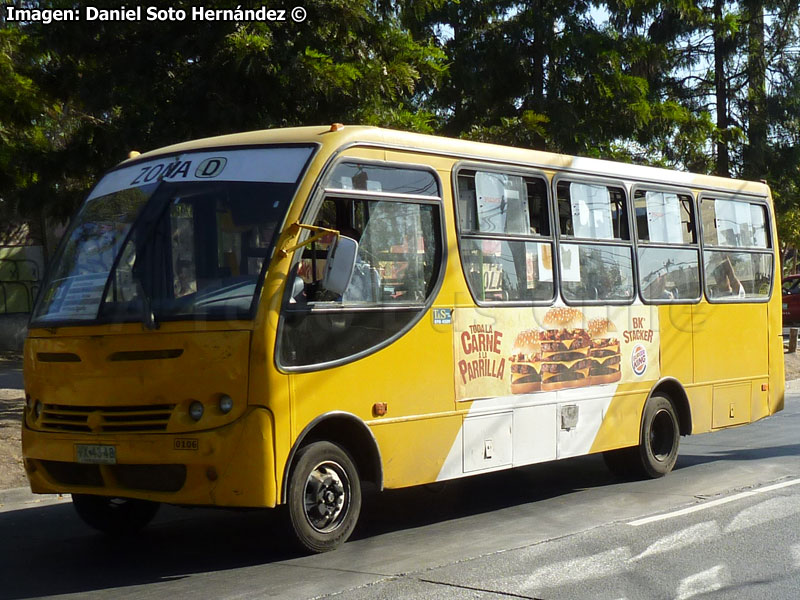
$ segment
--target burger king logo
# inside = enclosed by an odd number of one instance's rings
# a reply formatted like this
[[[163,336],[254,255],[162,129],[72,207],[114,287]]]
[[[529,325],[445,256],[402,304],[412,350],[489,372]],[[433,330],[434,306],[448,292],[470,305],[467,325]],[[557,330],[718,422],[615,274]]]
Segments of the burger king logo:
[[[647,370],[647,353],[645,347],[641,344],[636,344],[633,348],[631,356],[631,363],[633,371],[637,376],[641,376]]]

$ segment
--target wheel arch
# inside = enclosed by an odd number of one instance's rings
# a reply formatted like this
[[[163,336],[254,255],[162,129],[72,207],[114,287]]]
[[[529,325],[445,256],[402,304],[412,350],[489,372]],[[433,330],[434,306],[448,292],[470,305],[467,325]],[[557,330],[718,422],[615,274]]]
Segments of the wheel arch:
[[[319,416],[307,425],[300,434],[294,444],[287,459],[283,474],[281,492],[281,503],[286,503],[289,479],[297,451],[305,445],[317,441],[327,441],[337,444],[347,451],[354,461],[360,477],[364,480],[374,483],[379,490],[383,490],[383,477],[382,460],[378,443],[369,427],[359,418],[353,414],[341,411],[333,411]]]
[[[669,398],[675,408],[678,417],[680,433],[683,436],[692,434],[692,419],[690,403],[684,387],[678,380],[672,377],[667,377],[658,381],[649,394],[647,400],[656,395],[664,395]]]

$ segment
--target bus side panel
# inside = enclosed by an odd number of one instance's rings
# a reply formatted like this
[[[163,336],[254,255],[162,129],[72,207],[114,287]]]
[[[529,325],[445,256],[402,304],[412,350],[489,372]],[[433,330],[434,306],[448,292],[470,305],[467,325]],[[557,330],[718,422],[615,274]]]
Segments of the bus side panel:
[[[693,337],[695,381],[699,383],[716,383],[737,379],[767,376],[768,371],[767,350],[767,307],[766,303],[752,304],[713,304],[703,301],[693,307]]]
[[[650,388],[650,383],[645,387],[635,384],[622,384],[618,388],[616,393],[604,416],[601,428],[598,432],[591,449],[591,453],[638,445],[641,416],[646,398]]]
[[[784,409],[785,381],[785,364],[782,331],[783,324],[782,305],[781,280],[782,266],[780,262],[780,252],[775,253],[772,296],[768,305],[768,333],[769,371],[770,379],[768,383],[768,414],[773,414]],[[772,232],[772,247],[776,249],[780,248],[777,236],[777,225],[774,207],[770,212]],[[770,193],[769,201],[772,205],[772,198]]]
[[[695,382],[701,385],[706,384],[710,386],[710,393],[693,394],[694,402],[711,403],[701,407],[711,413],[710,429],[722,428],[757,420],[768,413],[768,390],[762,388],[769,375],[768,350],[767,304],[711,304],[704,301],[693,307],[693,338]],[[708,422],[704,420],[703,426],[694,428],[695,434],[706,430]]]
[[[307,425],[325,413],[336,411],[352,414],[370,425],[377,440],[383,462],[385,487],[394,487],[434,481],[460,429],[461,417],[452,418],[454,407],[452,334],[449,326],[434,325],[429,310],[414,327],[397,341],[373,354],[354,362],[318,371],[290,374],[293,424],[292,440],[296,440]],[[386,403],[386,416],[376,417],[373,413],[375,403]]]
[[[212,492],[213,504],[221,506],[274,507],[277,503],[277,489],[275,474],[272,432],[273,432],[273,420],[270,412],[262,408],[253,408],[243,420],[243,430],[236,442],[233,437],[225,442],[236,446],[227,467],[222,473]]]
[[[685,386],[694,382],[694,359],[692,339],[692,304],[687,304],[663,305],[656,308],[659,312],[661,372],[661,377],[672,377]]]
[[[710,432],[712,429],[712,386],[708,385],[690,386],[686,389],[692,415],[692,434],[698,434]]]
[[[782,310],[781,305],[782,299],[779,286],[775,285],[773,291],[773,296],[768,306],[769,356],[769,362],[768,403],[767,414],[773,414],[784,409],[785,381],[785,364],[782,333]],[[776,270],[780,274],[780,267],[776,265]]]
[[[452,446],[460,439],[463,419],[461,414],[448,415],[403,422],[378,422],[372,425],[372,430],[379,444],[384,462],[384,487],[389,488],[397,488],[433,482],[440,478]],[[461,463],[457,467],[459,477],[461,474]]]

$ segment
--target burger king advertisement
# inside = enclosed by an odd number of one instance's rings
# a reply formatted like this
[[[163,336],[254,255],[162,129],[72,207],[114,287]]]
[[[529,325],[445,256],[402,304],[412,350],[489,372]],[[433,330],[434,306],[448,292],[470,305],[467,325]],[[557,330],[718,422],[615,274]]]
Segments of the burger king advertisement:
[[[497,309],[475,308],[459,308],[454,311],[454,322],[456,369],[456,392],[459,400],[541,393],[603,385],[654,380],[659,377],[659,360],[658,311],[646,306],[602,307],[574,307],[558,306],[547,308],[520,307]]]

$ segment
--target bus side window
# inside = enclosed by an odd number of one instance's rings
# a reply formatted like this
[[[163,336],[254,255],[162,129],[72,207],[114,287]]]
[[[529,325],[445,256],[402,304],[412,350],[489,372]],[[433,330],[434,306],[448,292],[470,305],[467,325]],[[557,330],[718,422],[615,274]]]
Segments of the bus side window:
[[[559,256],[562,294],[567,302],[576,304],[610,302],[624,304],[634,299],[633,250],[629,231],[627,205],[625,192],[621,187],[592,181],[576,181],[562,180],[556,185],[559,231],[562,241],[559,247]]]
[[[539,176],[467,169],[458,171],[456,205],[459,218],[460,251],[464,275],[473,296],[477,302],[545,302],[552,299],[554,294],[552,263],[553,251],[546,180]]]
[[[749,202],[737,197],[723,198],[702,197],[700,201],[700,211],[702,219],[704,248],[703,257],[707,296],[711,300],[729,301],[764,300],[769,298],[774,273],[773,256],[770,246],[767,206],[758,202]]]
[[[667,303],[693,303],[699,301],[701,294],[699,268],[699,253],[692,200],[691,195],[668,191],[636,189],[633,194],[633,207],[635,212],[637,237],[639,243],[638,256],[640,291],[643,301],[654,304]]]

